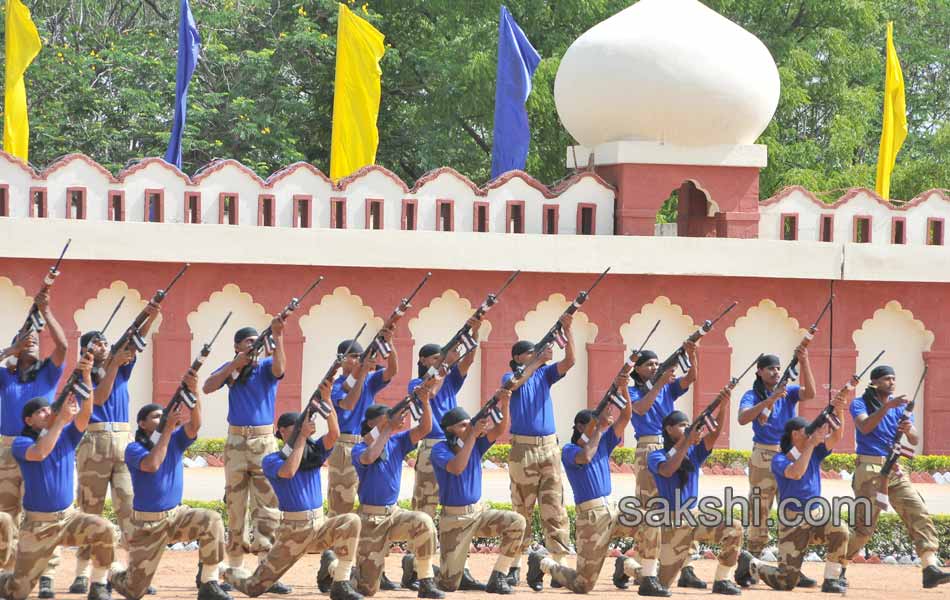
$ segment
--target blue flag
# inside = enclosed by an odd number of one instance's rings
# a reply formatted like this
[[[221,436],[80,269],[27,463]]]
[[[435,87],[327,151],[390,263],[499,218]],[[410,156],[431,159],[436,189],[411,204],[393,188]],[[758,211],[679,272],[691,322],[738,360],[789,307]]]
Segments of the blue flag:
[[[531,79],[540,62],[541,58],[505,6],[501,6],[500,14],[492,160],[491,175],[493,179],[503,173],[515,169],[524,169],[530,141],[530,131],[525,103],[532,89]]]
[[[165,158],[167,162],[176,165],[180,170],[182,162],[182,151],[181,144],[186,118],[187,98],[188,88],[197,63],[201,42],[194,18],[191,12],[188,0],[181,0],[180,12],[179,43],[177,52],[176,91],[174,123]]]

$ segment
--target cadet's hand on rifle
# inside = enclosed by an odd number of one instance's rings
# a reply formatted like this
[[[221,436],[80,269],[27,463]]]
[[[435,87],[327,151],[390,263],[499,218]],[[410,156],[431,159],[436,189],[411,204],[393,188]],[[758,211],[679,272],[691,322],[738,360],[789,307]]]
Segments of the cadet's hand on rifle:
[[[832,401],[832,405],[836,408],[836,412],[844,412],[847,408],[849,404],[848,396],[838,393]]]
[[[798,360],[800,364],[808,359],[808,351],[806,346],[801,344],[796,347],[794,354]]]
[[[616,377],[614,382],[614,386],[619,390],[621,390],[628,385],[629,378],[629,374],[621,374]]]
[[[197,374],[192,370],[190,368],[183,378],[182,382],[186,388],[193,394],[197,394]]]
[[[362,361],[360,367],[360,371],[359,375],[363,375],[372,372],[376,365],[376,361],[375,352],[367,352]]]
[[[605,430],[611,427],[615,421],[615,416],[611,412],[608,404],[608,408],[602,412],[599,418],[598,426],[601,430]]]
[[[379,336],[383,338],[387,343],[391,343],[394,333],[392,328],[385,328],[380,331]]]
[[[252,362],[252,360],[249,352],[239,352],[232,361],[232,364],[235,370],[241,370]]]
[[[495,395],[498,399],[498,404],[504,409],[509,405],[512,394],[512,391],[504,388],[500,388],[496,391]]]
[[[553,358],[553,347],[549,345],[542,353],[542,362],[550,362]]]
[[[18,355],[30,348],[34,345],[34,339],[35,333],[31,331],[31,332],[17,339],[10,352],[11,355]]]
[[[688,444],[691,446],[698,444],[708,432],[705,426],[700,424],[692,428],[689,435]]]
[[[487,433],[491,428],[490,418],[482,418],[474,425],[475,437],[480,437],[487,434]]]
[[[467,319],[466,324],[469,328],[472,336],[477,339],[477,335],[482,325],[482,321],[478,319],[472,318]]]
[[[909,402],[906,395],[903,394],[898,396],[892,397],[887,400],[884,405],[884,408],[888,410],[892,408],[902,407]]]
[[[303,422],[301,426],[300,433],[296,441],[297,444],[306,443],[306,440],[312,436],[315,433],[316,427],[313,419],[308,419]]]
[[[131,344],[125,344],[122,348],[118,349],[116,357],[117,363],[120,367],[128,364],[134,360],[136,353],[135,349],[133,348]]]
[[[166,430],[170,430],[172,431],[185,421],[184,406],[180,403],[178,403],[168,416]]]
[[[74,420],[80,409],[78,402],[74,396],[70,395],[68,399],[63,404],[55,418],[58,423],[64,426]]]
[[[573,315],[567,314],[562,314],[559,321],[565,334],[569,333],[571,331],[573,320]]]
[[[675,380],[676,376],[675,369],[671,368],[664,372],[657,384],[661,387],[665,386],[671,383]]]
[[[408,406],[406,406],[390,417],[387,422],[391,430],[397,430],[406,424],[407,418],[409,415],[408,410]]]
[[[684,342],[683,346],[690,363],[694,363],[696,358],[697,343],[689,340]]]
[[[333,382],[332,379],[324,379],[318,387],[318,392],[320,399],[330,405],[331,401],[331,395]]]
[[[279,315],[272,319],[271,324],[271,331],[272,337],[276,339],[282,336],[284,327],[284,322]]]
[[[144,307],[143,311],[149,318],[153,318],[161,313],[160,305],[153,300],[152,300]]]
[[[813,448],[822,443],[829,435],[831,429],[829,423],[824,423],[809,436],[806,443]]]
[[[770,407],[776,403],[778,399],[782,398],[786,395],[787,387],[787,383],[782,383],[782,385],[778,386],[772,393],[766,401],[768,402]]]
[[[87,352],[77,363],[77,369],[81,372],[84,379],[89,378],[92,370],[94,361],[93,356],[91,352]]]
[[[35,304],[36,304],[39,311],[44,315],[48,313],[49,309],[49,289],[39,292],[34,299]]]
[[[911,430],[912,426],[911,422],[907,419],[901,419],[896,430],[904,434],[908,434]]]

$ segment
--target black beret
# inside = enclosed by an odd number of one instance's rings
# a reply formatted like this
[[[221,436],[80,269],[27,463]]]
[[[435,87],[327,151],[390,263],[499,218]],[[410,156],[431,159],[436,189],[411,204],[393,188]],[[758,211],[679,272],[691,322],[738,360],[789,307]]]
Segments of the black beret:
[[[437,344],[433,343],[429,343],[422,346],[419,351],[419,358],[425,358],[441,353],[441,347]]]
[[[32,416],[36,412],[41,409],[50,406],[50,403],[44,397],[37,397],[28,401],[24,406],[22,412],[22,418],[25,423],[25,419]]]
[[[358,341],[350,340],[344,340],[338,344],[337,350],[337,354],[342,354],[346,353],[349,348],[349,354],[361,354],[364,350]]]
[[[640,366],[652,359],[659,359],[656,353],[652,351],[648,350],[644,350],[640,352],[634,366]]]
[[[258,336],[258,331],[253,327],[247,326],[249,327],[244,327],[237,330],[234,335],[234,343],[237,344],[250,337],[254,336]]]
[[[776,366],[781,366],[781,362],[778,356],[771,354],[761,354],[756,363],[757,369],[761,369]]]
[[[461,422],[470,419],[470,415],[463,407],[459,406],[447,412],[442,418],[440,422],[440,426],[444,430]]]
[[[870,375],[870,379],[873,380],[883,377],[897,375],[893,367],[886,365],[879,365],[872,370]]]
[[[147,404],[140,408],[137,414],[137,422],[140,422],[148,418],[151,413],[157,410],[163,410],[162,405],[151,403]]]
[[[511,350],[512,358],[525,353],[534,351],[535,346],[532,342],[524,340],[520,340],[513,345]]]

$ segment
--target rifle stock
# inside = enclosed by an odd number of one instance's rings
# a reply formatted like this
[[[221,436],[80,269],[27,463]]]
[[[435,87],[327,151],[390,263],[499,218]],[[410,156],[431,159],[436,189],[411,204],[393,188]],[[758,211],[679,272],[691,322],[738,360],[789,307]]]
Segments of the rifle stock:
[[[714,430],[718,427],[718,423],[713,415],[717,410],[726,396],[727,392],[734,390],[736,386],[757,363],[761,355],[759,355],[742,373],[735,377],[731,377],[724,390],[720,391],[711,403],[700,412],[689,426],[686,433],[687,435],[697,426],[705,425],[710,432]]]
[[[28,312],[28,314],[22,326],[18,331],[14,344],[18,343],[24,337],[35,331],[38,335],[45,328],[46,322],[34,300]],[[59,274],[59,268],[71,242],[71,237],[67,241],[57,260],[44,277],[43,282],[35,297],[48,291],[54,283],[56,278]]]
[[[457,349],[461,346],[465,352],[460,352],[460,358],[477,347],[477,342],[471,334],[471,330],[467,321],[440,350],[443,357],[447,356],[451,351]],[[500,289],[495,293],[489,293],[485,300],[475,311],[469,320],[473,319],[481,321],[486,313],[490,311],[498,301],[501,295],[507,288],[517,277],[521,271],[519,270],[512,273]]]
[[[813,324],[808,329],[805,335],[799,345],[802,348],[807,348],[818,329],[818,326],[827,312],[831,307],[835,296],[832,294],[817,318]],[[798,358],[794,354],[775,387],[780,387],[791,381],[797,380],[799,374],[798,367]]]
[[[685,374],[692,366],[686,354],[685,345],[688,342],[696,343],[711,330],[712,330],[716,323],[720,320],[739,303],[735,301],[712,320],[707,320],[692,334],[686,339],[682,345],[660,364],[648,387],[652,387],[663,375],[669,369],[674,368],[678,365]]]
[[[890,451],[881,468],[881,486],[877,493],[877,501],[883,510],[887,510],[889,503],[888,489],[889,485],[889,475],[901,457],[908,458],[913,458],[915,454],[915,448],[911,445],[904,443],[904,432],[896,431]],[[899,422],[902,423],[911,419],[919,392],[926,377],[928,369],[925,365],[911,401],[904,409]]]
[[[542,353],[548,349],[551,345],[556,343],[563,350],[567,344],[567,339],[563,331],[563,327],[559,318],[555,323],[534,347],[534,352],[538,354]],[[604,278],[610,269],[609,267],[598,276],[590,287],[586,290],[579,292],[575,299],[565,310],[561,316],[572,315],[584,304],[593,290]]]
[[[814,420],[805,427],[806,436],[811,434],[826,423],[830,425],[833,430],[840,428],[842,424],[834,413],[834,405],[829,402],[816,417]],[[854,374],[850,378],[849,382],[852,386],[856,386],[864,375],[869,370],[878,362],[885,352],[883,349],[860,373]]]
[[[111,355],[109,361],[113,360],[114,356],[130,343],[136,352],[143,352],[147,343],[140,332],[148,318],[148,312],[144,308],[135,318],[129,327],[111,348]],[[159,305],[165,299],[175,284],[188,268],[191,264],[185,263],[165,288],[157,290],[150,302]]]

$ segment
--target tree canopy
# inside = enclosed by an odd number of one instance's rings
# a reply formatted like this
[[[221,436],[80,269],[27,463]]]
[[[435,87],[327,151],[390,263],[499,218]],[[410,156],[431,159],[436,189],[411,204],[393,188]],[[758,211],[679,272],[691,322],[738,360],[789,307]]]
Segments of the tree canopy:
[[[910,133],[899,156],[891,187],[893,197],[907,199],[929,188],[950,186],[950,93],[950,0],[703,0],[708,5],[763,40],[778,64],[783,89],[776,116],[758,141],[769,146],[769,165],[762,173],[760,191],[764,198],[786,185],[800,184],[831,200],[850,186],[874,186],[883,97],[885,23],[895,21],[895,41],[906,81]],[[191,5],[202,39],[202,55],[190,89],[183,167],[190,173],[215,157],[235,158],[264,176],[287,164],[304,159],[328,172],[333,95],[337,2],[329,0],[192,0]],[[113,171],[146,156],[164,156],[173,116],[179,0],[28,0],[45,46],[27,73],[32,162],[43,165],[69,152],[83,152]],[[365,3],[348,0],[352,8],[386,34],[377,162],[411,182],[432,168],[449,165],[479,183],[486,180],[490,171],[499,0],[375,0]],[[542,56],[528,104],[532,141],[526,171],[548,183],[566,175],[565,148],[573,142],[554,110],[553,83],[561,56],[574,39],[592,26],[631,4],[630,0],[507,0],[506,4]]]

